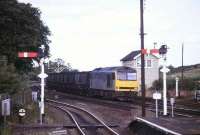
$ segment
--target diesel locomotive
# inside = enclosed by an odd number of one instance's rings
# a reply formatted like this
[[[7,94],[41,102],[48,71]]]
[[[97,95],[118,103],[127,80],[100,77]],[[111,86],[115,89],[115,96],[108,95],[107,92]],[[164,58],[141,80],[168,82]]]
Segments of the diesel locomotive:
[[[118,67],[113,67],[97,68],[92,71],[86,72],[73,72],[53,73],[49,73],[48,75],[47,82],[46,82],[49,89],[53,89],[58,91],[75,94],[91,96],[95,96],[107,98],[117,98],[125,96],[130,96],[137,95],[138,91],[139,84],[137,80],[137,74],[136,70],[129,67],[120,66]]]

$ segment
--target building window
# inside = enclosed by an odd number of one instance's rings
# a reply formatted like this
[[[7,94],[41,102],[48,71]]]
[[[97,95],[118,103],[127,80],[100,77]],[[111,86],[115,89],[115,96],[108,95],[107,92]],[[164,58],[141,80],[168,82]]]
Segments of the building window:
[[[150,59],[146,60],[144,60],[144,67],[147,68],[151,68],[152,66],[152,60]],[[141,67],[141,60],[139,59],[136,60],[136,65],[137,67]]]
[[[141,63],[140,59],[137,59],[137,67],[141,67]]]
[[[152,63],[151,60],[147,60],[147,67],[152,67]]]

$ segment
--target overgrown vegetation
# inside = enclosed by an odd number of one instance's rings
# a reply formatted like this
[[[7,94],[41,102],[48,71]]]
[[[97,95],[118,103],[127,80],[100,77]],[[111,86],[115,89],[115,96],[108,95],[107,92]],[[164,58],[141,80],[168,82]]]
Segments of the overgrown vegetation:
[[[170,65],[167,67],[171,70],[169,71],[171,72],[167,73],[167,88],[168,90],[172,90],[175,89],[176,82],[175,79],[177,76],[179,79],[179,89],[183,87],[183,91],[184,90],[190,91],[200,89],[200,64],[194,64],[196,65],[183,66],[183,68],[181,67],[176,67],[176,68],[171,65]],[[151,89],[158,90],[164,89],[163,88],[163,83],[162,74],[160,71],[159,76],[160,79],[155,81],[154,82]],[[181,80],[182,70],[183,72],[183,81]],[[161,69],[162,67],[158,68]]]
[[[48,38],[50,32],[47,26],[45,26],[40,17],[41,13],[39,9],[34,7],[30,4],[21,3],[16,0],[0,0],[0,23],[1,27],[0,32],[0,93],[4,93],[13,94],[19,91],[27,88],[27,84],[29,79],[27,75],[32,75],[31,77],[35,76],[35,71],[33,71],[33,64],[32,59],[26,58],[22,59],[18,58],[18,51],[37,51],[40,45],[45,45],[45,55],[48,56],[49,54],[49,47],[48,45],[50,42]],[[34,59],[38,62],[38,57]]]
[[[197,78],[184,78],[183,81],[179,80],[179,88],[183,87],[184,90],[195,90],[200,89],[200,81],[199,83],[200,77],[195,77]],[[160,79],[153,82],[152,89],[160,90],[163,89],[163,80],[161,77]],[[176,84],[174,83],[176,83],[175,79],[171,78],[169,79],[167,79],[167,88],[168,90],[172,90],[175,89]]]
[[[25,89],[27,89],[28,85],[27,86],[28,82],[28,76],[24,74],[18,74],[16,71],[16,69],[14,65],[13,64],[9,64],[11,65],[0,66],[0,93],[6,93],[10,95],[11,95],[17,92],[18,91]]]
[[[0,0],[0,27],[1,25],[0,32],[0,94],[5,95],[11,95],[8,97],[12,97],[15,94],[21,91],[27,91],[30,78],[34,78],[37,71],[33,71],[33,64],[32,59],[28,58],[22,59],[18,58],[18,52],[23,51],[21,52],[38,51],[39,46],[44,45],[46,49],[45,52],[45,56],[48,57],[49,55],[49,44],[50,42],[48,38],[50,32],[48,28],[42,21],[40,17],[41,13],[39,9],[34,7],[30,4],[21,3],[16,0]],[[21,104],[14,104],[12,99],[12,105],[13,105],[11,110],[16,117],[19,113],[17,112],[19,108],[14,108],[17,107]],[[7,129],[4,134],[9,134]],[[33,58],[37,61],[38,61],[38,58]],[[4,123],[0,120],[0,124]],[[11,116],[10,119],[14,121]],[[19,107],[25,107],[24,106]]]
[[[1,0],[0,3],[0,27],[1,25],[0,34],[0,55],[6,56],[8,61],[8,64],[14,64],[15,67],[18,72],[27,72],[31,71],[32,67],[32,60],[30,59],[19,59],[17,55],[18,51],[37,51],[39,46],[44,45],[45,45],[46,51],[45,55],[46,54],[47,56],[49,51],[49,47],[48,45],[50,41],[48,39],[49,34],[50,36],[50,32],[47,26],[45,26],[40,17],[41,13],[39,9],[34,7],[33,8],[31,4],[20,3],[16,0]]]

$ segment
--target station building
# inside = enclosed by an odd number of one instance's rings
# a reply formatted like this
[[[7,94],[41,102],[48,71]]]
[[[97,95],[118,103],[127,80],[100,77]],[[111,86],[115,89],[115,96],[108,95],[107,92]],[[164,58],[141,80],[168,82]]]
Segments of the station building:
[[[154,81],[159,79],[159,57],[155,55],[151,54],[145,54],[145,81],[146,87],[147,89],[151,87]],[[140,87],[141,85],[141,51],[139,50],[135,51],[133,51],[131,52],[120,60],[121,61],[123,66],[131,67],[132,68],[136,69],[137,73],[137,80],[139,81]]]

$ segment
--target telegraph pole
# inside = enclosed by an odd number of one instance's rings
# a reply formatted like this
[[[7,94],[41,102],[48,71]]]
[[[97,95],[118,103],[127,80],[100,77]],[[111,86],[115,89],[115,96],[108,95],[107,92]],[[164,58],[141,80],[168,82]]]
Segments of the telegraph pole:
[[[143,8],[144,10],[143,5],[143,0],[140,0],[140,28],[141,44],[141,84],[142,100],[142,117],[145,117],[145,76],[144,61],[144,53],[142,53],[142,50],[144,50],[144,29],[143,14]]]

